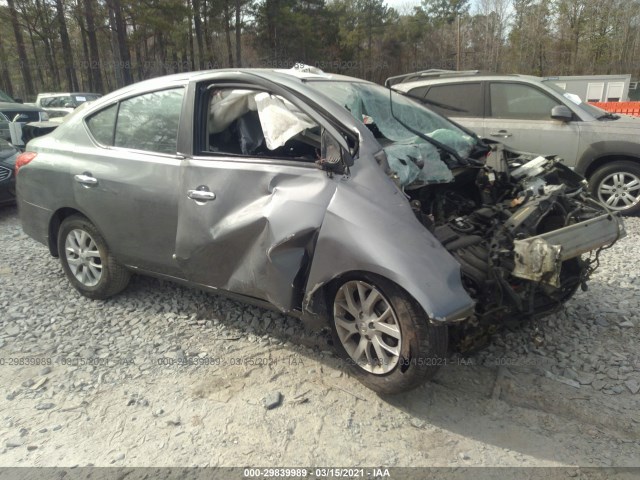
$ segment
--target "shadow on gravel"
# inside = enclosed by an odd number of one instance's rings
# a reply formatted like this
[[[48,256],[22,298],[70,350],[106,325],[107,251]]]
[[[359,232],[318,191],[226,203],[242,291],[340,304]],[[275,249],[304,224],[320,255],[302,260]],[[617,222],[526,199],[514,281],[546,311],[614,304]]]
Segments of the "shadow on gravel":
[[[10,206],[0,206],[0,221],[10,218],[14,218],[18,216],[18,213],[17,206],[13,205],[8,205]]]

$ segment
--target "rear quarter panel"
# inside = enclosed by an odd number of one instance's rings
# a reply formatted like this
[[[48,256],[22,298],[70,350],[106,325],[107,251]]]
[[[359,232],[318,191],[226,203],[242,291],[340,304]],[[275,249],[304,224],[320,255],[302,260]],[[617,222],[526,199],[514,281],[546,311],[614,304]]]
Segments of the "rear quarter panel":
[[[16,188],[19,212],[23,228],[26,233],[42,243],[48,244],[49,228],[49,223],[54,212],[63,207],[75,207],[73,192],[68,165],[66,158],[71,152],[70,146],[54,138],[42,137],[29,144],[28,150],[37,152],[37,156],[28,164],[20,169],[16,179]]]

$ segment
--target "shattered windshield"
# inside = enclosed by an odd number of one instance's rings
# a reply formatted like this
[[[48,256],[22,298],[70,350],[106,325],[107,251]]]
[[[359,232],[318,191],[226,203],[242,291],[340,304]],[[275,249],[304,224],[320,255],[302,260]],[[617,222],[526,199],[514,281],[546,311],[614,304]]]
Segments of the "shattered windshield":
[[[343,106],[357,119],[361,121],[371,130],[386,152],[390,167],[397,173],[401,185],[450,182],[453,178],[451,171],[443,159],[448,157],[447,153],[441,152],[439,148],[416,134],[418,132],[452,149],[462,158],[468,157],[476,144],[475,139],[445,119],[411,100],[380,86],[368,83],[321,80],[307,83]]]

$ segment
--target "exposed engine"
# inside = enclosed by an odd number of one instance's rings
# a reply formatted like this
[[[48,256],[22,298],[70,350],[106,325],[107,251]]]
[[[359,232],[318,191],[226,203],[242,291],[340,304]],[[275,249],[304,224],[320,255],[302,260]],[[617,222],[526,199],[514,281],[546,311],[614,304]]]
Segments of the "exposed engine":
[[[460,263],[463,284],[476,303],[475,317],[453,330],[458,348],[464,352],[483,342],[498,327],[545,315],[557,309],[581,286],[586,290],[586,281],[597,266],[600,249],[582,259],[581,254],[593,250],[588,240],[598,234],[607,218],[615,224],[615,229],[606,229],[610,245],[624,232],[617,222],[603,207],[589,196],[586,181],[553,157],[536,157],[532,155],[513,153],[494,146],[484,167],[465,167],[454,172],[455,180],[452,184],[430,185],[408,191],[415,213],[422,222]],[[579,224],[575,229],[564,228]]]

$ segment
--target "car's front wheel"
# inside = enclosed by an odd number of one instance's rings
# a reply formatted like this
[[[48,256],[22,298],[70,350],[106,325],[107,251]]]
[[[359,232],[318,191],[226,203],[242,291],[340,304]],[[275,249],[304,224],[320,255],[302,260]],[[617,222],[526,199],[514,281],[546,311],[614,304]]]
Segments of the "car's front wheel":
[[[337,351],[346,362],[352,374],[368,387],[379,393],[394,394],[413,389],[432,377],[446,359],[448,332],[446,326],[436,326],[430,323],[423,310],[412,297],[394,284],[381,278],[367,277],[347,279],[331,291],[332,303],[332,327]]]
[[[105,241],[93,224],[83,216],[75,215],[65,219],[61,224],[58,235],[58,251],[63,269],[71,284],[84,296],[94,299],[105,299],[122,291],[130,281],[130,272],[124,267],[116,262],[109,250]]]
[[[632,161],[620,160],[605,165],[596,170],[590,178],[589,183],[591,194],[612,211],[617,211],[625,215],[635,214],[640,212],[640,165]]]

